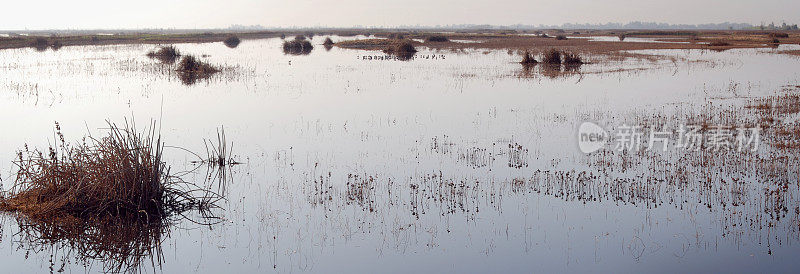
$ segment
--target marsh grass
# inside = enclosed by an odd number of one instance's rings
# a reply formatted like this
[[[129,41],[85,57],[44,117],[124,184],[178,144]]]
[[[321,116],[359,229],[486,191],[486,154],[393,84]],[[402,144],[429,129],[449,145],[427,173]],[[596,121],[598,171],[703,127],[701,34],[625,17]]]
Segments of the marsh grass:
[[[384,49],[384,53],[389,54],[395,55],[399,60],[409,60],[413,58],[417,51],[413,44],[407,40],[398,41],[393,43],[389,45]]]
[[[177,71],[179,76],[184,84],[190,85],[196,83],[196,81],[202,79],[206,79],[217,73],[221,71],[221,69],[197,59],[197,58],[191,55],[188,55],[183,57],[178,65]]]
[[[228,47],[231,48],[236,48],[241,42],[240,38],[239,38],[236,36],[231,36],[227,38],[222,42]]]
[[[313,50],[313,46],[310,41],[306,40],[303,36],[303,39],[297,39],[290,41],[285,41],[283,44],[283,51],[285,54],[298,55],[305,55],[309,54]],[[301,35],[297,37],[302,37]]]
[[[568,52],[564,52],[566,53],[562,53],[563,57],[563,61],[565,65],[571,66],[580,65],[584,63],[582,58],[579,54]]]
[[[543,63],[549,64],[552,65],[560,65],[562,61],[562,53],[559,51],[555,49],[550,49],[544,53],[543,59]]]
[[[156,50],[151,51],[147,53],[148,57],[156,59],[166,64],[174,64],[181,55],[180,51],[176,47],[169,45],[171,46],[163,46]]]
[[[525,51],[523,55],[523,59],[519,62],[524,65],[534,65],[538,63],[538,61],[531,55],[529,51]]]
[[[196,186],[170,174],[170,168],[162,159],[164,145],[154,122],[148,128],[140,132],[126,121],[121,127],[108,121],[107,135],[99,138],[89,136],[77,143],[67,143],[57,122],[55,131],[56,141],[46,151],[30,150],[27,146],[18,152],[15,162],[16,178],[13,187],[0,198],[0,210],[16,214],[20,229],[19,235],[28,249],[39,250],[47,248],[70,247],[80,259],[85,261],[100,259],[106,272],[135,272],[148,257],[154,265],[162,262],[160,243],[172,224],[187,217],[186,212],[197,211],[202,217],[191,221],[204,224],[211,224],[219,221],[211,214],[222,197],[211,191]]]

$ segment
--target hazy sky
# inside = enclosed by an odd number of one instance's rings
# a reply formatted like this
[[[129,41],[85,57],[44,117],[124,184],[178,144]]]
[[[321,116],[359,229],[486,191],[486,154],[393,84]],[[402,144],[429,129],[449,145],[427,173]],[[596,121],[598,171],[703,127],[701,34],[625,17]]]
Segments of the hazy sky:
[[[253,25],[258,24],[270,27],[305,26],[377,26],[459,24],[465,23],[502,25],[517,24],[549,25],[567,23],[596,23],[640,21],[674,23],[718,23],[727,21],[748,23],[773,22],[800,23],[800,0],[580,0],[497,0],[489,1],[449,0],[412,0],[396,1],[358,0],[315,1],[307,0],[77,0],[68,1],[59,0],[4,0],[0,20],[0,29],[9,30],[34,29],[143,28],[211,28],[226,27],[232,24]]]

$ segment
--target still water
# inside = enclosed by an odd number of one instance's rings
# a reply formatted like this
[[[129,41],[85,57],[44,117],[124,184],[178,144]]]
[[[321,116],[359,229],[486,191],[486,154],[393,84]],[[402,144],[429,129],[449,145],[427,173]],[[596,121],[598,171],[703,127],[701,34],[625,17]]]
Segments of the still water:
[[[130,118],[143,126],[156,119],[166,146],[166,161],[174,171],[189,171],[183,179],[200,182],[217,179],[187,151],[206,152],[204,140],[213,139],[223,126],[235,160],[244,164],[226,167],[224,210],[217,212],[224,222],[208,226],[185,221],[173,226],[160,245],[164,258],[134,267],[146,273],[295,272],[621,272],[791,271],[798,268],[799,204],[798,146],[777,146],[797,139],[778,132],[797,129],[796,99],[800,82],[800,58],[777,53],[784,49],[637,51],[621,56],[587,56],[590,63],[576,69],[521,68],[516,52],[480,50],[436,51],[423,48],[411,60],[401,61],[376,52],[322,47],[323,36],[317,36],[310,55],[284,55],[280,39],[245,40],[235,49],[219,43],[175,45],[183,54],[192,54],[224,70],[211,78],[186,86],[169,66],[144,56],[153,45],[78,46],[38,52],[33,49],[0,50],[0,129],[0,169],[5,190],[13,185],[15,152],[25,145],[42,148],[54,142],[54,122],[58,121],[67,140],[103,134],[106,120],[119,123]],[[613,133],[627,124],[676,128],[683,124],[768,126],[756,151],[617,151],[612,145],[587,155],[578,149],[578,126],[591,121]],[[0,264],[10,273],[57,271],[102,273],[105,258],[84,258],[68,242],[34,246],[18,235],[20,228],[13,216],[3,216]],[[751,106],[765,100],[785,107],[767,111]],[[332,37],[334,41],[364,37]]]

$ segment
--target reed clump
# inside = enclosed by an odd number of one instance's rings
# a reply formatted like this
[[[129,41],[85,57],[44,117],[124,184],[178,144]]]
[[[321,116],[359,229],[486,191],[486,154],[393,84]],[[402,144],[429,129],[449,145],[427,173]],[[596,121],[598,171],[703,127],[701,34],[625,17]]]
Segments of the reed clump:
[[[169,45],[171,46],[163,46],[156,50],[151,51],[147,53],[147,56],[151,58],[157,59],[162,62],[168,64],[173,64],[181,55],[180,51],[176,47]]]
[[[28,216],[39,218],[71,216],[77,218],[85,218],[101,216],[111,216],[137,220],[165,217],[171,213],[188,206],[180,202],[186,202],[199,207],[200,202],[190,198],[189,194],[179,190],[181,181],[170,175],[169,168],[162,160],[164,146],[153,125],[151,129],[140,133],[126,123],[122,128],[110,122],[107,136],[98,139],[91,137],[81,143],[73,144],[66,143],[57,123],[56,128],[57,144],[44,151],[24,149],[18,152],[14,163],[18,171],[14,185],[6,197],[0,200],[0,210],[20,212]]]
[[[296,40],[288,41],[283,42],[283,52],[287,54],[298,55],[304,55],[308,54],[313,50],[313,46],[310,41],[306,40],[302,35],[299,36],[294,39]],[[302,37],[302,39],[299,38]]]
[[[534,65],[538,63],[538,61],[533,57],[529,51],[525,51],[525,52],[523,55],[522,61],[520,61],[521,64],[526,65]]]
[[[334,43],[330,37],[327,37],[323,43],[323,45],[330,46],[332,46]]]
[[[560,65],[562,62],[562,53],[559,51],[555,49],[551,49],[547,51],[546,51],[543,56],[543,63],[554,65]]]
[[[185,212],[195,209],[205,217],[214,218],[209,214],[221,197],[212,192],[195,186],[171,174],[169,166],[162,160],[164,146],[153,122],[147,130],[140,132],[126,122],[122,127],[108,121],[108,134],[100,138],[88,137],[77,143],[67,143],[56,122],[57,142],[45,151],[24,149],[20,150],[14,163],[17,169],[15,182],[11,189],[0,197],[0,210],[16,214],[20,228],[19,235],[28,248],[41,249],[48,246],[62,245],[71,247],[81,260],[103,258],[104,271],[115,273],[138,269],[144,259],[161,262],[160,241],[170,225],[179,219],[186,217]]]
[[[389,45],[383,50],[385,54],[390,54],[395,56],[401,60],[409,60],[415,55],[417,51],[413,44],[407,40],[398,41],[393,43]]]
[[[240,38],[239,38],[236,36],[231,36],[227,38],[222,42],[228,47],[231,48],[236,48],[241,42]]]
[[[563,57],[563,61],[565,65],[569,65],[571,66],[576,65],[580,65],[584,63],[581,56],[575,53],[568,52],[566,53],[562,53]]]
[[[212,75],[221,71],[220,69],[214,66],[204,62],[191,55],[188,55],[183,57],[178,65],[177,71],[181,79],[185,84],[189,85],[194,84],[197,80],[201,79],[205,79],[211,77]]]
[[[390,44],[387,48],[384,49],[384,52],[390,54],[412,54],[417,52],[416,48],[414,46],[411,42],[406,40],[403,40],[398,42]]]

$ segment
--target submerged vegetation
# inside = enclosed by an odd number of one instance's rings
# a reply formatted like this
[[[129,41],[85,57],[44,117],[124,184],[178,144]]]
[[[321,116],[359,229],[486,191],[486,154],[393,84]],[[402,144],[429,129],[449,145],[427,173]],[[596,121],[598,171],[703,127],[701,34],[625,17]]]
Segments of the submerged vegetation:
[[[289,41],[284,41],[283,46],[282,45],[284,54],[301,55],[307,55],[313,50],[313,46],[310,41],[306,40],[304,36],[298,35],[295,40]]]
[[[222,42],[228,47],[231,48],[236,48],[241,42],[240,38],[239,38],[236,36],[231,36],[227,38]]]
[[[68,245],[77,251],[80,259],[104,258],[104,270],[109,272],[136,271],[144,259],[149,258],[154,262],[161,263],[160,245],[162,237],[171,224],[185,216],[185,212],[196,211],[203,217],[195,222],[211,224],[216,222],[215,217],[210,214],[221,197],[213,192],[196,186],[172,175],[169,167],[162,159],[164,146],[153,122],[148,130],[140,132],[126,122],[122,128],[108,121],[108,134],[101,138],[88,137],[78,144],[67,143],[56,122],[57,144],[44,151],[24,149],[18,152],[16,162],[17,175],[13,186],[0,201],[0,210],[17,213],[21,236],[30,243],[29,248],[41,248],[57,244]]]

